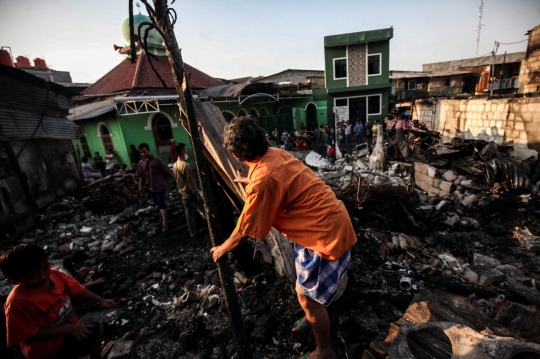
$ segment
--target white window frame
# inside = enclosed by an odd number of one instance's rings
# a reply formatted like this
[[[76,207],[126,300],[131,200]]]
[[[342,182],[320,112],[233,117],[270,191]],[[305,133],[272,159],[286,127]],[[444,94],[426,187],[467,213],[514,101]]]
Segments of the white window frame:
[[[358,96],[344,97],[334,98],[334,108],[337,107],[336,102],[337,104],[337,100],[343,100],[343,99],[347,100],[347,109],[349,106],[349,99],[354,98],[366,97],[366,119],[370,116],[378,115],[382,115],[382,93],[378,93],[380,94],[374,94]],[[377,113],[369,113],[369,105],[367,96],[368,97],[373,97],[378,95],[379,99],[379,112]]]
[[[367,77],[372,76],[380,76],[382,73],[382,53],[374,53],[372,54],[367,54],[366,59],[366,75]],[[371,56],[379,56],[379,72],[375,74],[368,74],[368,70],[369,58]],[[367,53],[367,49],[366,47],[366,51]]]
[[[339,58],[333,58],[333,80],[341,80],[345,79],[348,81],[349,72],[348,65],[348,61],[347,57],[343,57]],[[344,77],[336,78],[335,64],[336,60],[345,60],[346,62],[346,76]]]
[[[416,90],[417,88],[417,81],[415,80],[408,80],[407,85],[407,90]],[[413,88],[411,88],[411,83],[415,83],[414,84]]]
[[[366,108],[367,116],[374,115],[382,115],[382,94],[374,94],[372,95],[366,95],[366,97],[373,97],[378,96],[379,98],[379,112],[377,113],[369,113],[369,101],[370,100],[366,99]]]

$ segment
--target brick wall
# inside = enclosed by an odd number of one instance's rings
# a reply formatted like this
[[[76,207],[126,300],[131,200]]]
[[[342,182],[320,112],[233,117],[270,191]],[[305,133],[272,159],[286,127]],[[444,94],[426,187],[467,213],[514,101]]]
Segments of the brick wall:
[[[514,156],[523,160],[531,156],[537,157],[540,150],[540,98],[497,99],[444,100],[429,102],[416,101],[413,118],[426,123],[430,129],[440,132],[443,138],[443,142],[449,142],[454,137],[460,136],[466,139],[482,139],[489,142],[493,141],[499,144],[505,142],[514,141]]]
[[[355,45],[348,45],[348,61],[349,83],[349,87],[356,86],[362,86],[367,84],[366,72],[366,50],[367,48],[365,43],[361,44]]]
[[[540,91],[540,25],[532,29],[529,35],[526,58],[522,61],[519,78],[519,84],[522,93],[526,93]]]
[[[436,168],[420,162],[414,162],[414,177],[416,186],[417,186],[424,191],[430,193],[434,193],[440,196],[444,196],[449,194],[453,189],[453,183],[446,181],[442,179]]]

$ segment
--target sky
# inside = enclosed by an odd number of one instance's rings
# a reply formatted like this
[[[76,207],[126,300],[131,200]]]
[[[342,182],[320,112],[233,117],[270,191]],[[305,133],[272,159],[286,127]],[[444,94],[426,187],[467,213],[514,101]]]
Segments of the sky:
[[[479,0],[249,0],[177,0],[172,6],[179,15],[174,31],[185,62],[214,77],[230,79],[248,76],[266,76],[288,69],[324,70],[324,36],[393,27],[394,36],[390,43],[390,70],[421,70],[424,63],[437,62],[476,57]],[[69,71],[74,82],[95,82],[123,60],[123,56],[114,51],[113,45],[123,46],[128,45],[121,32],[121,25],[128,16],[128,0],[0,0],[0,46],[10,46],[14,56],[41,57],[55,70]],[[485,0],[478,57],[485,55],[493,49],[494,42],[509,43],[526,40],[525,32],[540,24],[540,0]],[[501,45],[497,53],[526,51],[526,42],[513,45]],[[146,10],[141,5],[141,13],[146,14]]]

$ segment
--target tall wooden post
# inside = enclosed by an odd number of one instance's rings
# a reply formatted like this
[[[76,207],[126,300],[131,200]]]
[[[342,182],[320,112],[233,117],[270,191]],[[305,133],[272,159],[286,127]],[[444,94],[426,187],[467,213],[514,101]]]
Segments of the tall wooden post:
[[[180,98],[179,111],[186,116],[199,179],[203,194],[205,206],[205,210],[212,246],[223,244],[224,240],[217,216],[217,211],[212,192],[209,173],[203,151],[203,144],[199,132],[193,104],[193,99],[189,80],[184,70],[184,64],[169,17],[169,12],[167,0],[153,0],[154,7],[150,6],[147,0],[141,0],[145,5],[150,17],[154,24],[160,31],[163,38],[174,78],[176,89]],[[231,325],[239,359],[251,359],[251,353],[237,297],[232,274],[223,263],[224,258],[216,263],[225,297],[225,301]]]

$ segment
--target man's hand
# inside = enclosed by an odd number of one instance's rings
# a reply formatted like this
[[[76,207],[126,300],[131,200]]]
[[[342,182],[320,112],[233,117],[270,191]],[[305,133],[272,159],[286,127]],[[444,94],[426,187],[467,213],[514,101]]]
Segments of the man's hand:
[[[222,246],[217,246],[212,248],[211,247],[210,251],[212,255],[214,262],[217,262],[226,252],[220,247]]]
[[[116,304],[114,300],[112,299],[102,299],[100,302],[101,305],[106,308],[111,308],[115,307]]]
[[[76,323],[78,324],[72,324],[70,334],[76,338],[76,339],[80,340],[87,337],[92,334],[91,328],[94,328],[94,325],[90,324],[80,323]]]
[[[234,180],[234,182],[240,183],[247,184],[249,183],[248,178],[243,175],[241,170],[237,167],[235,167],[235,172],[236,176]]]

